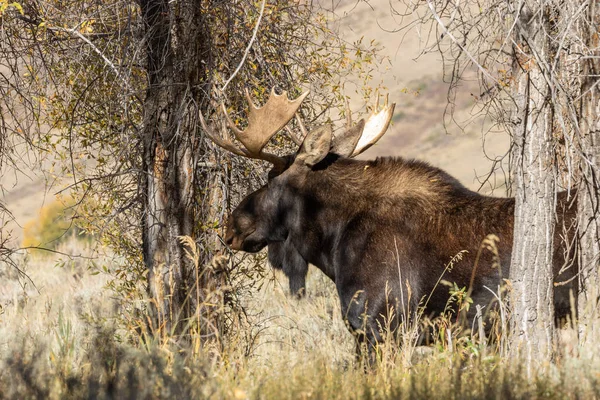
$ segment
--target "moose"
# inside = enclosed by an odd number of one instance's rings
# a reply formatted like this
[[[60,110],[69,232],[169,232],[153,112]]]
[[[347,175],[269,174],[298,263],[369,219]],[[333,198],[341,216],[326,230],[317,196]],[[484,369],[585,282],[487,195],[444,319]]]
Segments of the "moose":
[[[289,276],[292,292],[303,289],[308,262],[319,268],[335,283],[343,315],[350,330],[357,334],[357,340],[373,345],[382,339],[379,327],[387,325],[394,329],[421,309],[428,315],[440,314],[446,307],[449,296],[448,289],[438,284],[441,278],[467,288],[473,303],[466,317],[473,319],[476,305],[487,306],[493,302],[495,296],[489,288],[497,288],[509,274],[512,247],[515,202],[513,198],[488,197],[469,190],[444,171],[421,161],[385,157],[367,161],[352,158],[379,140],[389,127],[395,104],[376,106],[370,116],[333,137],[331,126],[325,125],[308,132],[298,118],[304,140],[295,139],[300,147],[296,154],[280,157],[263,151],[267,142],[294,117],[307,92],[292,101],[285,92],[279,95],[273,91],[264,107],[256,107],[246,92],[249,105],[248,127],[242,131],[232,122],[223,106],[227,124],[244,147],[240,147],[208,126],[200,115],[200,122],[207,136],[218,145],[238,155],[265,160],[273,164],[268,184],[247,196],[232,213],[227,223],[225,241],[232,249],[255,253],[269,245],[269,258]],[[563,319],[570,311],[570,292],[578,290],[575,267],[568,268],[574,257],[573,233],[576,215],[576,191],[557,193],[557,216],[554,243],[554,278],[561,283],[555,286],[555,315]],[[497,238],[497,252],[482,250],[481,243],[490,234]],[[447,267],[454,257],[454,266]]]

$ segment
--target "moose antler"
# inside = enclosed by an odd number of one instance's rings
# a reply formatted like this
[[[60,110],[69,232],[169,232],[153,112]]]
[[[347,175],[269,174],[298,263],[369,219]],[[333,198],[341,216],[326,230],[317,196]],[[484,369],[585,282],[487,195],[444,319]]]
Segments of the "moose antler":
[[[392,119],[395,106],[395,102],[389,105],[389,94],[386,96],[383,108],[379,111],[379,94],[377,94],[377,101],[373,111],[367,119],[364,125],[364,127],[355,149],[352,153],[351,157],[354,157],[362,153],[378,141],[386,132]]]
[[[342,156],[351,158],[356,157],[378,141],[388,129],[393,113],[395,106],[395,102],[388,106],[388,98],[387,96],[382,110],[379,110],[379,95],[377,95],[377,101],[373,111],[366,120],[362,119],[358,121],[355,125],[352,124],[351,113],[347,100],[346,101],[346,112],[347,117],[346,130],[341,133],[336,135],[333,142],[332,151]]]
[[[245,96],[249,105],[248,122],[248,127],[244,130],[239,129],[231,119],[228,114],[224,104],[221,104],[229,128],[233,130],[235,137],[242,143],[243,147],[238,147],[230,140],[216,133],[207,126],[201,112],[199,116],[202,127],[208,137],[217,145],[235,154],[251,158],[262,159],[270,162],[276,166],[280,166],[285,163],[283,158],[273,154],[262,152],[264,147],[272,137],[290,121],[309,92],[307,91],[294,100],[289,100],[285,90],[281,95],[277,95],[273,87],[266,105],[258,108],[253,102],[247,89],[245,91]]]

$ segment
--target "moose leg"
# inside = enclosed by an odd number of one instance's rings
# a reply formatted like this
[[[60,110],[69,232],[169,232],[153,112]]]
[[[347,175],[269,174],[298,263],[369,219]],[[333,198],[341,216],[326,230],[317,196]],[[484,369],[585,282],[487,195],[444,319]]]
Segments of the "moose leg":
[[[340,298],[342,315],[347,327],[355,338],[356,344],[356,355],[357,361],[365,359],[370,366],[374,363],[376,354],[375,350],[377,345],[382,339],[377,322],[375,319],[373,311],[370,307],[366,293],[362,290],[354,290],[347,288],[338,288],[338,293]]]

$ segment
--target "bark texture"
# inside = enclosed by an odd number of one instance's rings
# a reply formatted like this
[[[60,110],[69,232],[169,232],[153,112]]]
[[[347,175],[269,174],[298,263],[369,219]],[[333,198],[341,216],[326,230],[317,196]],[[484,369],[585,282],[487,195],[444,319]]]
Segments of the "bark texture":
[[[196,144],[197,121],[196,116],[204,92],[199,90],[207,85],[206,69],[210,62],[210,49],[205,47],[208,42],[201,10],[200,3],[191,1],[143,0],[141,6],[145,28],[148,86],[144,103],[144,120],[143,131],[144,161],[143,194],[145,209],[143,228],[144,261],[148,270],[148,284],[155,311],[155,328],[166,333],[178,333],[187,320],[193,316],[199,300],[197,293],[199,282],[193,280],[195,264],[186,256],[180,236],[193,236],[195,188],[194,165],[200,152]]]
[[[553,137],[553,110],[548,86],[542,63],[550,56],[546,33],[548,19],[544,12],[531,13],[527,10],[540,10],[540,5],[535,1],[527,1],[517,23],[515,52],[517,87],[517,123],[513,137],[514,143],[512,157],[513,178],[516,202],[515,209],[515,230],[510,275],[512,288],[510,299],[512,309],[510,346],[512,354],[523,357],[529,372],[537,363],[553,358],[555,333],[554,325],[552,260],[556,202],[555,163]]]
[[[600,4],[596,1],[592,1],[589,6],[585,23],[581,24],[581,35],[585,43],[585,49],[595,49],[595,57],[587,57],[583,62],[581,88],[582,97],[580,105],[581,120],[580,129],[581,182],[579,186],[578,213],[579,219],[578,223],[579,237],[580,292],[578,298],[579,331],[582,349],[588,344],[594,345],[594,341],[600,336],[600,272],[600,175],[600,90],[597,85],[600,74],[600,42],[599,38],[600,14]],[[597,352],[584,352],[589,355],[593,355]]]

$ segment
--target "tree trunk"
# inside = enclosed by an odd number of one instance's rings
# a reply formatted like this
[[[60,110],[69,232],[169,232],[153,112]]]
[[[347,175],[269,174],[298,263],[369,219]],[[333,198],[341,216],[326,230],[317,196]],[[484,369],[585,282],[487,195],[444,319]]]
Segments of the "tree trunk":
[[[201,153],[196,147],[196,117],[198,109],[194,104],[201,104],[203,93],[198,89],[206,87],[207,81],[206,69],[210,62],[210,50],[202,27],[201,8],[198,2],[190,1],[174,2],[166,0],[142,0],[141,5],[146,37],[148,87],[144,104],[144,117],[143,134],[144,158],[143,195],[145,210],[143,225],[143,249],[144,261],[148,270],[148,287],[151,297],[157,331],[161,334],[180,334],[186,321],[194,315],[198,300],[198,287],[194,287],[194,263],[186,256],[180,236],[193,236],[194,218],[193,206],[195,198],[194,160]]]
[[[581,101],[580,134],[581,162],[581,181],[579,185],[578,206],[578,215],[580,282],[580,292],[578,296],[578,306],[580,345],[584,347],[588,345],[598,345],[594,342],[600,335],[600,306],[599,302],[600,290],[600,185],[600,89],[594,85],[600,75],[600,59],[589,57],[583,61],[581,91],[583,95]],[[598,27],[600,23],[599,6],[597,2],[592,1],[587,12],[587,17],[581,33],[582,38],[586,45],[586,50],[597,49],[600,45]],[[598,51],[592,51],[591,56],[599,56]],[[592,357],[596,352],[584,352]]]
[[[514,143],[512,157],[513,178],[516,201],[515,212],[515,229],[510,274],[512,289],[510,296],[512,311],[509,342],[511,354],[522,357],[526,363],[528,373],[539,362],[552,359],[555,339],[553,303],[553,285],[552,264],[556,198],[555,193],[554,149],[552,136],[553,126],[553,112],[549,88],[544,76],[542,63],[551,56],[546,36],[547,17],[541,5],[535,1],[527,1],[517,26],[515,55],[517,86],[516,98],[518,123],[513,136]]]

